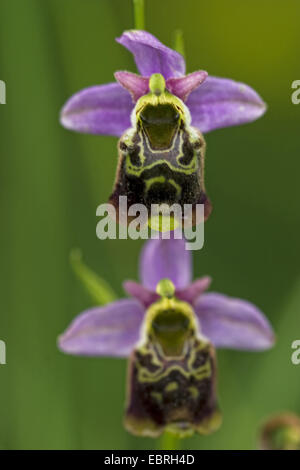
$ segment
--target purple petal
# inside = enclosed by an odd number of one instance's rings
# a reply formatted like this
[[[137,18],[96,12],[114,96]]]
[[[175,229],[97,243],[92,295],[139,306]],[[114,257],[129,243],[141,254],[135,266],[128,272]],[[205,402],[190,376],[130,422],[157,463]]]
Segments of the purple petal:
[[[131,96],[119,83],[111,83],[110,84],[95,86],[82,90],[71,97],[64,106],[61,113],[61,122],[63,126],[69,129],[85,133],[121,136],[126,129],[130,127],[130,114],[134,106]]]
[[[115,40],[121,44],[129,50],[133,54],[138,69],[141,75],[146,76],[150,76],[154,73],[161,73],[165,79],[172,77],[179,77],[185,75],[185,62],[183,56],[177,52],[165,46],[161,42],[148,32],[140,30],[131,30],[123,33],[121,37]]]
[[[249,302],[239,299],[231,298],[221,294],[215,293],[208,293],[199,297],[194,306],[195,310],[200,322],[200,328],[204,335],[211,340],[215,347],[222,348],[228,348],[244,350],[262,350],[270,348],[274,342],[274,333],[268,321],[261,311],[256,306]]]
[[[132,73],[124,71],[119,71],[114,74],[116,79],[121,85],[123,87],[130,93],[135,103],[138,99],[149,92],[149,77],[143,77],[139,75]]]
[[[166,86],[169,91],[173,94],[179,97],[182,101],[186,101],[190,93],[194,90],[201,84],[202,84],[208,75],[206,71],[197,71],[183,77],[175,78],[169,78],[166,82]]]
[[[253,121],[263,115],[266,110],[266,106],[258,94],[250,87],[242,83],[228,79],[209,76],[202,85],[191,93],[188,98],[186,103],[191,113],[192,119],[192,125],[204,133],[219,128],[233,126]]]
[[[123,286],[124,290],[131,296],[137,299],[138,300],[147,308],[153,303],[159,299],[159,297],[157,293],[148,289],[142,285],[136,282],[132,281],[124,281]]]
[[[174,284],[176,289],[181,289],[187,286],[191,282],[192,266],[191,253],[185,247],[185,239],[168,239],[151,239],[146,242],[143,248],[140,261],[140,276],[143,286],[154,291],[159,281],[166,278],[170,279]]]
[[[197,298],[206,291],[209,287],[211,283],[211,279],[209,276],[205,276],[193,282],[185,288],[184,289],[180,289],[176,291],[176,297],[193,305]]]
[[[59,337],[58,345],[61,350],[69,354],[93,356],[102,356],[125,357],[130,354],[139,339],[140,329],[144,315],[144,308],[139,302],[133,299],[122,299],[102,307],[96,307],[88,310],[76,317],[64,334]]]

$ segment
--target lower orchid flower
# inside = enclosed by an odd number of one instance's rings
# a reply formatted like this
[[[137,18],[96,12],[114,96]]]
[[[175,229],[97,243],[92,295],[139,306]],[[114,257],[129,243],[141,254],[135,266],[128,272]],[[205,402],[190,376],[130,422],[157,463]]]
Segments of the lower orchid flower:
[[[156,239],[147,241],[141,254],[140,266],[141,284],[127,280],[123,286],[132,298],[119,300],[100,307],[91,308],[78,316],[59,339],[59,349],[71,355],[129,357],[128,386],[125,426],[131,433],[156,437],[166,429],[176,430],[181,436],[194,431],[204,434],[212,432],[220,425],[221,419],[216,396],[216,371],[215,348],[228,348],[244,350],[262,350],[270,348],[274,342],[274,334],[268,321],[259,309],[248,301],[228,297],[218,293],[205,293],[210,284],[210,277],[204,277],[192,282],[191,252],[185,250],[185,241],[181,239]]]

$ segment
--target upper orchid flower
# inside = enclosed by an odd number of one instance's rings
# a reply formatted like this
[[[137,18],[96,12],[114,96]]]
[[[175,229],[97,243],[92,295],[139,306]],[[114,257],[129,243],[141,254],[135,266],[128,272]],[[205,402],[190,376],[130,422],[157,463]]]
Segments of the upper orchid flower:
[[[124,282],[124,288],[133,298],[119,300],[104,306],[88,310],[77,317],[59,340],[59,347],[66,353],[79,355],[96,356],[131,357],[126,418],[125,423],[128,430],[137,434],[158,436],[166,426],[184,432],[190,429],[203,433],[213,432],[221,422],[216,399],[216,369],[214,347],[253,350],[263,350],[271,347],[274,341],[273,331],[269,323],[259,309],[249,302],[228,297],[218,293],[204,293],[211,281],[207,276],[191,283],[191,253],[185,250],[184,240],[175,239],[167,240],[148,240],[142,253],[140,267],[142,285],[130,281]]]
[[[125,32],[117,41],[133,53],[137,67],[141,75],[128,72],[116,72],[115,77],[118,83],[96,86],[83,90],[71,97],[62,110],[61,121],[65,127],[81,132],[122,136],[119,142],[119,158],[118,173],[110,202],[119,210],[119,196],[127,196],[129,205],[142,202],[148,209],[154,203],[166,203],[170,206],[174,203],[191,205],[204,204],[205,218],[209,216],[212,206],[206,195],[204,183],[204,168],[205,142],[202,134],[218,128],[236,125],[253,121],[265,112],[266,106],[256,92],[247,85],[227,79],[212,77],[202,70],[185,75],[185,62],[182,55],[159,42],[155,37],[145,31],[134,30]]]

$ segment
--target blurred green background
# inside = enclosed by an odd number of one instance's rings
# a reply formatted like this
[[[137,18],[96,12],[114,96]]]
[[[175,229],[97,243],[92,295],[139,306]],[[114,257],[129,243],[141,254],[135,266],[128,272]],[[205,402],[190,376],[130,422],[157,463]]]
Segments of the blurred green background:
[[[158,441],[132,437],[122,427],[125,386],[126,362],[122,360],[71,357],[61,354],[56,347],[56,339],[76,314],[92,304],[69,267],[69,253],[74,246],[82,249],[86,263],[110,282],[120,296],[124,295],[121,285],[125,278],[136,279],[138,258],[142,243],[138,241],[101,241],[96,238],[96,207],[107,200],[115,174],[117,155],[115,138],[74,134],[60,127],[58,119],[59,110],[69,96],[83,87],[112,81],[114,70],[136,70],[131,55],[113,40],[125,29],[133,27],[132,0],[0,0],[0,78],[7,84],[7,105],[0,105],[1,197],[1,297],[0,338],[7,343],[7,365],[0,365],[0,449],[83,449],[100,448],[120,449],[157,448]],[[300,107],[291,103],[291,82],[299,77],[300,3],[293,0],[212,1],[148,0],[146,4],[146,28],[171,47],[174,29],[183,29],[188,72],[201,68],[213,74],[243,81],[254,87],[269,105],[268,113],[250,125],[215,131],[207,135],[206,186],[214,205],[214,212],[206,226],[204,250],[194,254],[194,276],[209,274],[215,279],[211,289],[254,301],[273,322],[278,338],[276,348],[266,353],[219,351],[219,394],[225,422],[214,436],[185,439],[181,444],[186,449],[214,448],[225,449],[255,448],[258,424],[270,413],[287,409],[300,413],[300,366],[291,365],[291,341],[300,338],[299,207],[299,125]]]

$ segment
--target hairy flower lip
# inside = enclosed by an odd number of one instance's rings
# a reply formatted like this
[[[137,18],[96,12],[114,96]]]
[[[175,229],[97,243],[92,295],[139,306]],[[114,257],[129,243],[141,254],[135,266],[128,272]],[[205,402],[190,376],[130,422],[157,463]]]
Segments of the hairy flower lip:
[[[77,93],[70,98],[62,109],[60,120],[61,124],[67,128],[79,132],[100,135],[112,135],[120,137],[130,125],[130,116],[135,102],[142,93],[147,92],[145,78],[150,76],[154,73],[159,73],[163,75],[171,92],[185,101],[192,117],[192,125],[204,133],[220,128],[234,126],[254,121],[263,115],[266,110],[266,105],[258,94],[250,87],[242,83],[228,79],[210,76],[205,77],[206,72],[202,71],[194,72],[185,76],[185,62],[183,56],[164,45],[156,38],[146,31],[133,30],[125,32],[116,40],[133,54],[140,75],[129,72],[116,72],[116,78],[123,82],[123,86],[118,83],[112,83],[87,88]],[[128,93],[128,80],[131,80],[130,89]]]

